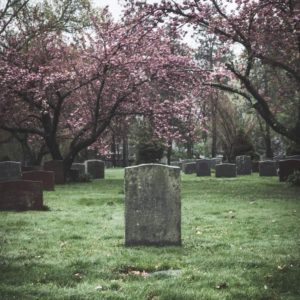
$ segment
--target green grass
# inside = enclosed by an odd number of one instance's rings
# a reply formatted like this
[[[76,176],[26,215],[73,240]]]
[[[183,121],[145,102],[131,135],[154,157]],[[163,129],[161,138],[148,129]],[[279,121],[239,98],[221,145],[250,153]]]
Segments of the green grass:
[[[108,169],[105,180],[96,180],[91,183],[57,186],[56,192],[44,192],[44,203],[49,207],[49,211],[7,212],[0,212],[0,299],[113,299],[163,299],[167,300],[212,299],[300,299],[300,189],[278,182],[278,178],[260,178],[256,175],[239,177],[234,179],[198,178],[192,175],[182,175],[182,247],[124,247],[123,169]],[[181,270],[177,271],[152,273],[163,270]],[[153,276],[142,276],[142,270]]]

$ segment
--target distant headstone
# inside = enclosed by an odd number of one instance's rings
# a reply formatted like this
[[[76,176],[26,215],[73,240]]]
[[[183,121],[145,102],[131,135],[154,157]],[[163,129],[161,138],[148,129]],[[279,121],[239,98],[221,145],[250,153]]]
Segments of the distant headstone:
[[[279,179],[281,182],[286,181],[289,175],[293,174],[294,171],[300,171],[300,160],[283,160],[279,161]]]
[[[162,246],[169,245],[181,245],[181,209],[180,186],[180,168],[156,164],[144,164],[125,168],[125,246],[138,245],[158,245]]]
[[[43,198],[42,183],[33,181],[21,180],[17,180],[13,181],[6,181],[0,182],[0,210],[38,210],[43,208]]]
[[[211,159],[211,168],[214,169],[215,169],[215,168],[217,164],[221,164],[222,162],[222,158],[218,157],[215,157]]]
[[[62,160],[54,160],[50,161],[46,161],[44,164],[44,170],[47,171],[52,171],[54,172],[55,180],[55,184],[65,184],[66,179],[65,176],[63,162]]]
[[[21,170],[21,164],[20,162],[10,161],[3,161],[5,162],[0,162],[0,181],[10,180],[14,180],[21,179],[22,175]]]
[[[23,179],[26,180],[34,181],[38,181],[42,182],[42,184],[43,190],[52,191],[54,190],[54,181],[55,183],[54,176],[54,172],[52,171],[44,171],[40,170],[42,171],[31,171],[23,172],[22,175]]]
[[[258,173],[259,171],[259,161],[252,161],[252,172]]]
[[[207,159],[201,159],[196,161],[196,175],[199,176],[211,176],[211,170],[210,166],[211,164],[211,160]]]
[[[92,178],[97,179],[97,178],[104,179],[105,175],[105,165],[104,161],[98,160],[86,160],[85,163],[85,172],[91,176]]]
[[[73,163],[71,167],[71,170],[78,170],[78,174],[80,176],[78,177],[83,176],[85,175],[85,164],[83,163]]]
[[[236,157],[237,175],[251,175],[252,171],[252,163],[251,158],[250,156],[242,155],[243,156],[238,156]]]
[[[185,174],[192,174],[196,173],[196,162],[190,162],[186,163],[183,163],[182,165],[182,169]]]
[[[215,176],[218,177],[235,177],[237,176],[236,165],[237,164],[223,163],[221,164],[217,164],[216,167],[216,171]]]
[[[260,161],[259,164],[259,176],[277,176],[277,172],[276,163],[275,161]]]
[[[288,156],[284,159],[293,160],[300,160],[300,155],[294,155],[290,156]]]

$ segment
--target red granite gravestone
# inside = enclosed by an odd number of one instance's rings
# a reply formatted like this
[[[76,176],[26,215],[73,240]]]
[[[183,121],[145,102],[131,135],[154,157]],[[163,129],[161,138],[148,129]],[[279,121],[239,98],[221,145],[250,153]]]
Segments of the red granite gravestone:
[[[282,182],[282,181],[286,181],[289,175],[293,174],[294,171],[300,171],[300,160],[282,160],[280,161],[279,162],[279,181]]]
[[[41,182],[22,180],[17,180],[11,181],[0,182],[0,210],[39,210],[43,208],[43,197],[42,184]]]
[[[63,161],[59,160],[51,160],[53,161],[48,161],[44,163],[44,170],[47,171],[52,171],[54,172],[55,180],[55,184],[65,184],[65,176],[64,172]]]
[[[22,173],[22,176],[24,180],[39,181],[41,181],[42,182],[43,190],[52,191],[54,190],[54,172],[52,171],[28,171]]]

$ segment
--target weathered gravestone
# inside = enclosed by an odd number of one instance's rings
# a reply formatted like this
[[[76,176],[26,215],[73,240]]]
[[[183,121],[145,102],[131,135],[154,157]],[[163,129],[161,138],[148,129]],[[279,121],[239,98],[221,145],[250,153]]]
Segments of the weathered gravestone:
[[[36,170],[38,171],[27,171],[22,173],[22,178],[25,180],[35,181],[39,181],[43,183],[42,184],[43,190],[52,191],[54,190],[54,181],[55,183],[54,176],[54,172],[50,171],[40,171]]]
[[[48,161],[44,163],[44,170],[46,171],[50,171],[54,172],[55,184],[65,184],[66,179],[65,176],[63,162],[62,160],[51,160],[53,161]]]
[[[236,164],[224,163],[222,164],[217,164],[216,167],[216,171],[215,176],[218,177],[236,177],[237,175]]]
[[[144,164],[125,168],[125,246],[138,245],[157,245],[161,246],[170,245],[181,245],[181,209],[180,186],[180,168],[156,164]]]
[[[183,163],[182,165],[182,169],[185,174],[192,174],[196,173],[196,162],[190,162],[186,163]]]
[[[8,161],[3,161],[5,162],[0,162],[0,181],[10,180],[14,180],[21,179],[22,175],[21,170],[21,164],[20,162]]]
[[[242,155],[243,156],[238,156],[236,157],[237,175],[251,175],[252,171],[252,163],[251,158],[250,156]]]
[[[104,179],[105,175],[105,165],[104,161],[98,160],[86,160],[85,163],[85,172],[91,176],[92,178],[97,179],[97,178]]]
[[[275,161],[260,161],[259,164],[259,176],[277,176],[277,172],[276,163]]]
[[[300,171],[300,160],[283,160],[279,161],[279,181],[286,181],[289,175],[293,174],[295,170],[296,171]]]
[[[39,210],[43,208],[43,197],[42,184],[41,182],[22,180],[17,180],[13,181],[6,181],[0,182],[0,210]]]
[[[211,176],[211,167],[210,169],[211,164],[211,160],[207,159],[201,159],[196,161],[196,175],[199,176]]]

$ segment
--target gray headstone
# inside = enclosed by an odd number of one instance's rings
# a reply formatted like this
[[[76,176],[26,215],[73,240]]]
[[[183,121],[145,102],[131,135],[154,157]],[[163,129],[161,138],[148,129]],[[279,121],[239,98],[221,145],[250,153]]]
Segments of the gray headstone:
[[[222,164],[220,164],[216,165],[216,171],[215,176],[218,177],[235,177],[237,176],[236,165],[237,164],[224,163]]]
[[[212,158],[211,161],[211,168],[215,169],[215,167],[217,164],[221,164],[222,162],[222,158],[218,157],[214,158]]]
[[[196,162],[190,162],[186,163],[183,163],[182,165],[182,169],[185,174],[192,174],[196,173]]]
[[[13,180],[22,179],[21,164],[20,162],[10,161],[3,161],[5,162],[0,162],[0,181]]]
[[[125,168],[125,246],[138,245],[157,245],[161,246],[170,245],[181,245],[181,209],[180,186],[180,168],[156,164],[144,164]]]
[[[237,175],[251,175],[252,171],[252,163],[251,158],[250,156],[242,155],[243,156],[238,156],[236,157]]]
[[[211,176],[211,167],[210,169],[211,164],[211,160],[207,159],[196,160],[196,175],[199,176]]]
[[[71,167],[71,170],[78,170],[79,176],[84,176],[85,174],[85,164],[83,163],[73,163]]]
[[[274,161],[260,161],[259,164],[259,175],[262,176],[277,176],[277,166],[276,168],[277,163]]]
[[[86,160],[85,163],[85,172],[91,176],[92,178],[96,179],[101,178],[99,179],[104,179],[105,175],[105,165],[104,161],[98,160]]]

